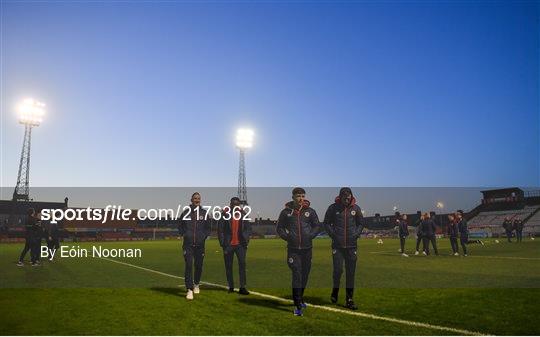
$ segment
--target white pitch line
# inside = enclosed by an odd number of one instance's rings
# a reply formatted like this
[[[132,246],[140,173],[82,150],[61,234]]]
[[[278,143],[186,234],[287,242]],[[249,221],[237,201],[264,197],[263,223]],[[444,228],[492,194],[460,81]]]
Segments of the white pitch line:
[[[497,259],[501,259],[522,260],[540,260],[540,258],[530,257],[523,257],[501,256],[493,256],[473,255],[468,255],[467,258],[482,258]],[[375,254],[393,256],[400,257],[400,253],[394,253],[391,251],[376,251],[374,252],[368,252],[371,254]],[[448,255],[446,256],[453,257],[452,255]],[[415,255],[411,254],[409,254],[413,256]],[[446,255],[441,255],[444,256]]]
[[[356,311],[349,311],[337,308],[319,305],[316,305],[307,303],[309,307],[354,316],[384,321],[411,326],[424,328],[449,332],[461,335],[471,335],[482,336],[487,334],[456,328],[434,325],[427,323],[412,321],[377,315]],[[108,258],[100,258],[111,262],[127,266],[169,277],[179,279],[184,279],[183,277],[158,271],[128,263]],[[250,294],[261,297],[287,303],[293,303],[293,300],[254,291],[250,291]],[[201,284],[209,285],[210,286],[224,289],[228,289],[228,287],[223,285],[202,281]]]

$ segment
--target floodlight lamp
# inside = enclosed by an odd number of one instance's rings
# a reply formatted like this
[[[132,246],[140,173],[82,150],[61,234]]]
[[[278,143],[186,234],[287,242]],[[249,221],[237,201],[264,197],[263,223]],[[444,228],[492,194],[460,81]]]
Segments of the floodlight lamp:
[[[18,107],[19,119],[19,123],[32,126],[39,126],[42,121],[43,121],[43,117],[45,113],[45,104],[30,98],[26,98]]]
[[[253,145],[253,140],[254,134],[253,130],[249,129],[238,129],[236,135],[236,146],[240,149],[244,149],[251,148]]]

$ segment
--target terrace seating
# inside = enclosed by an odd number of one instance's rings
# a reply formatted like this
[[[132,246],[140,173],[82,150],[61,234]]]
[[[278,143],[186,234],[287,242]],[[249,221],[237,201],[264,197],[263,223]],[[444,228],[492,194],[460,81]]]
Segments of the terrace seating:
[[[502,235],[504,232],[502,225],[506,217],[512,220],[518,217],[525,219],[536,211],[540,206],[526,206],[522,209],[502,211],[481,212],[468,222],[471,234],[478,233],[488,233],[489,236],[498,235]],[[530,219],[525,225],[524,232],[527,233],[527,227],[529,227]],[[538,218],[538,226],[540,226],[540,215]],[[537,216],[537,212],[533,218]]]

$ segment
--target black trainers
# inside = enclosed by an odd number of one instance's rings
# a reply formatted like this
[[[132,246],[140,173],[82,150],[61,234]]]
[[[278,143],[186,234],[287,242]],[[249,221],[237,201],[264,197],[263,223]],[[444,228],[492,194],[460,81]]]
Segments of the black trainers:
[[[245,288],[240,288],[238,293],[241,295],[248,295],[250,294],[248,290]]]
[[[358,308],[355,304],[353,300],[352,299],[348,299],[346,302],[346,308],[347,308],[351,310],[357,310]]]
[[[228,291],[228,293],[234,293],[234,288],[229,288]]]
[[[337,303],[338,298],[339,288],[333,288],[333,289],[330,299],[333,304]]]

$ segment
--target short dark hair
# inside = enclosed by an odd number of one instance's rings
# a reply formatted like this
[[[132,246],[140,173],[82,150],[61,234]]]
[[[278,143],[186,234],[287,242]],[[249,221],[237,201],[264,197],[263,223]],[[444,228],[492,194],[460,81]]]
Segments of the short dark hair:
[[[200,197],[200,193],[198,192],[194,192],[191,197],[192,200],[195,195],[199,195]]]
[[[230,200],[231,205],[232,204],[234,200],[235,201],[241,202],[241,201],[239,197],[232,197]]]
[[[303,194],[305,194],[306,193],[304,189],[300,187],[297,187],[292,190],[292,195]]]

